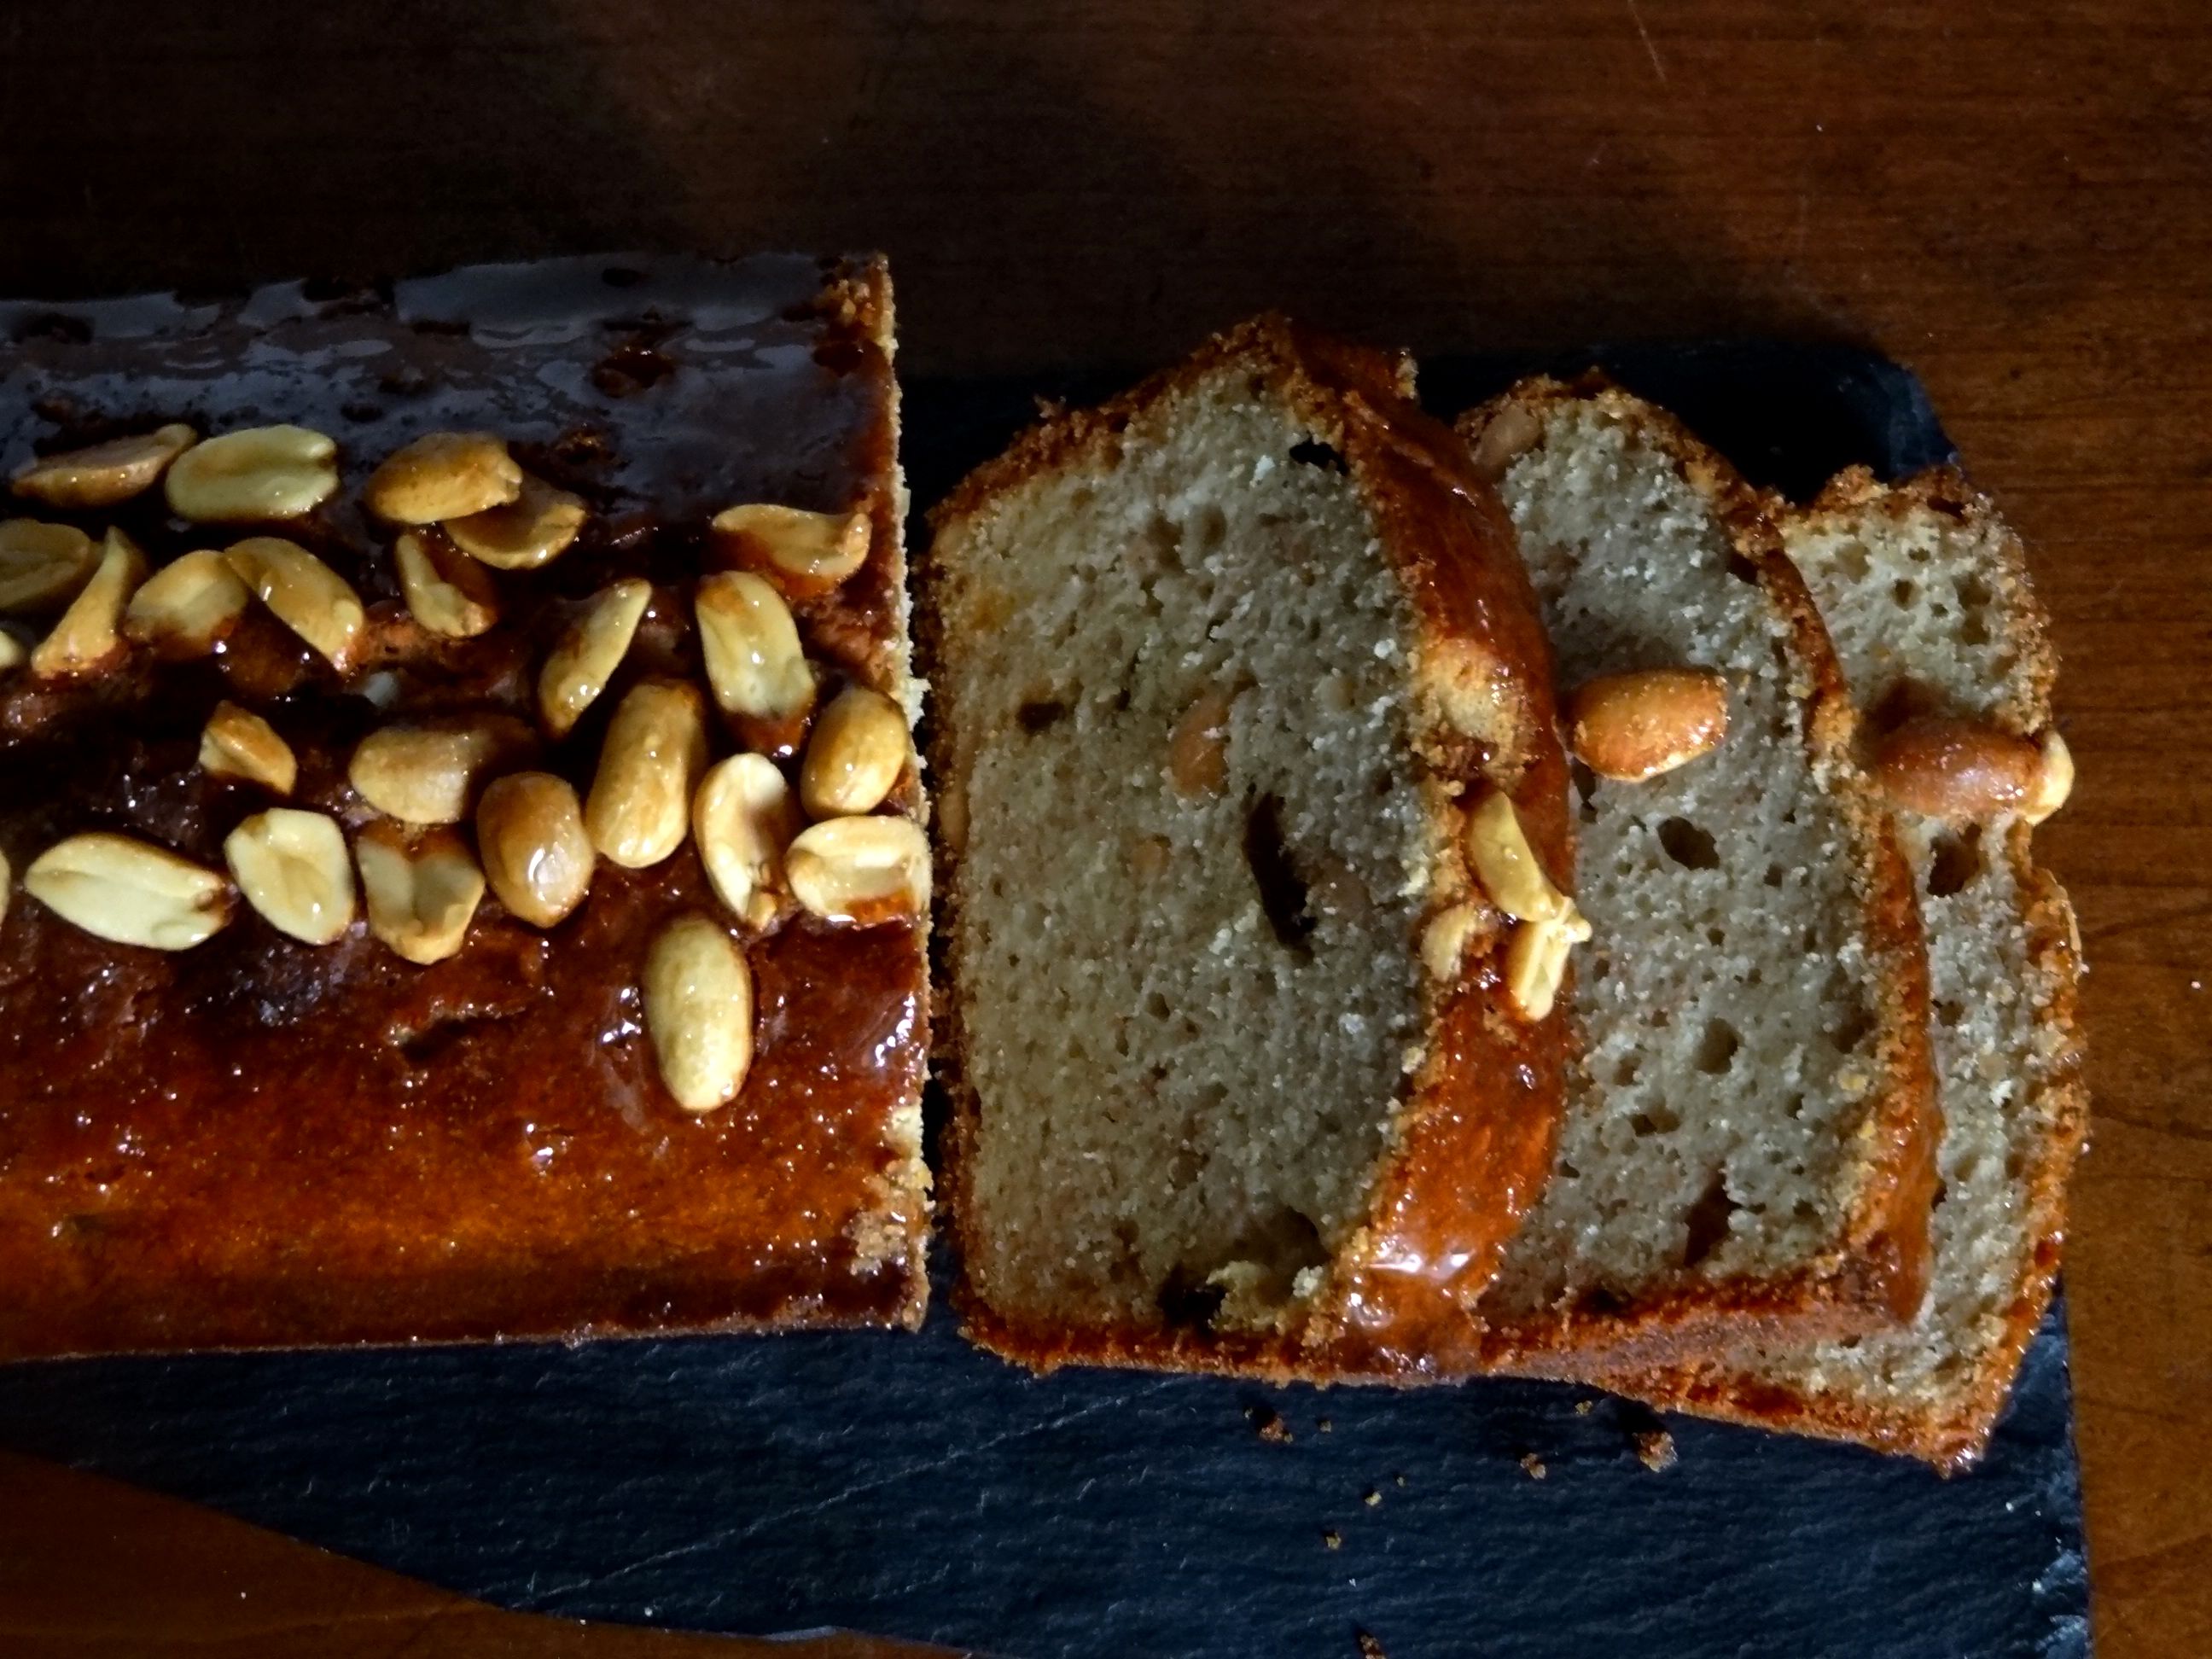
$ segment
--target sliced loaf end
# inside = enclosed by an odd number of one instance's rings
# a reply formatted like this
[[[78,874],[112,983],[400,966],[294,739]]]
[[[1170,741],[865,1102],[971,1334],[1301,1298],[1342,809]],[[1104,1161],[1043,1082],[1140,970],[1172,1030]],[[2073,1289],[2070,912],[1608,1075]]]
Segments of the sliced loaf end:
[[[1551,875],[1567,872],[1565,789],[1544,642],[1503,515],[1445,430],[1420,422],[1397,364],[1262,319],[1102,410],[1054,416],[968,482],[938,511],[922,574],[934,703],[950,1019],[939,1063],[954,1103],[946,1162],[971,1334],[1037,1367],[1077,1360],[1327,1376],[1402,1376],[1464,1364],[1470,1300],[1547,1166],[1558,1112],[1561,1019],[1522,1017],[1501,992],[1507,924],[1474,893],[1462,843],[1466,811],[1484,791],[1505,790]]]
[[[1504,1369],[1581,1376],[1626,1358],[1702,1352],[1747,1329],[1844,1333],[1908,1318],[1923,1294],[1936,1128],[1926,1030],[1927,969],[1907,873],[1884,814],[1850,752],[1854,721],[1832,647],[1759,501],[1721,459],[1660,410],[1596,380],[1524,384],[1462,422],[1478,466],[1498,479],[1550,625],[1564,687],[1623,671],[1693,665],[1718,672],[1729,688],[1729,734],[1716,751],[1648,781],[1612,781],[1578,766],[1578,896],[1595,931],[1576,993],[1580,1047],[1552,1182],[1516,1236],[1482,1309],[1492,1362]]]

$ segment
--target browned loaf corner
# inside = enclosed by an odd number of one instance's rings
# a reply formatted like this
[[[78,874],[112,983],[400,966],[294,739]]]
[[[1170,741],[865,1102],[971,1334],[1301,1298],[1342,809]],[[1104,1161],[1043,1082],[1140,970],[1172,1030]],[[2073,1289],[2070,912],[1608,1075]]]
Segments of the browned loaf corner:
[[[1687,1266],[1632,1285],[1587,1281],[1557,1299],[1512,1299],[1517,1267],[1534,1249],[1527,1229],[1506,1251],[1497,1285],[1476,1307],[1486,1369],[1580,1380],[1603,1380],[1627,1366],[1704,1355],[1752,1336],[1848,1335],[1907,1321],[1922,1299],[1929,1272],[1929,1212],[1936,1183],[1934,1152],[1940,1133],[1928,1038],[1929,978],[1911,878],[1887,813],[1851,757],[1856,720],[1835,652],[1800,574],[1784,555],[1769,505],[1717,454],[1670,416],[1593,375],[1571,385],[1534,379],[1462,416],[1457,425],[1481,473],[1502,483],[1516,459],[1540,441],[1552,411],[1586,404],[1626,425],[1637,441],[1667,457],[1732,543],[1729,573],[1754,584],[1783,625],[1776,650],[1787,657],[1802,742],[1835,804],[1844,836],[1856,935],[1874,965],[1871,1040],[1863,1049],[1875,1078],[1847,1145],[1858,1171],[1854,1195],[1833,1234],[1783,1272],[1723,1276]],[[1569,1122],[1604,1086],[1579,1059],[1567,1085]],[[1572,1041],[1578,1054],[1591,1035],[1584,1029]]]
[[[1507,920],[1485,902],[1462,850],[1468,809],[1489,793],[1508,794],[1547,874],[1562,887],[1572,860],[1548,648],[1504,514],[1449,431],[1413,405],[1407,361],[1327,339],[1273,315],[1219,335],[1189,360],[1095,410],[1055,412],[966,480],[932,515],[933,548],[918,562],[921,596],[918,634],[933,687],[932,764],[941,791],[938,830],[941,940],[939,1069],[952,1102],[943,1169],[964,1273],[955,1297],[971,1336],[996,1352],[1042,1370],[1072,1363],[1188,1369],[1285,1378],[1407,1381],[1469,1370],[1474,1359],[1468,1314],[1516,1220],[1541,1185],[1551,1157],[1567,1036],[1560,1013],[1532,1023],[1510,1005],[1502,983]],[[1360,1215],[1328,1257],[1325,1285],[1268,1328],[1230,1329],[1175,1310],[1101,1318],[1008,1304],[991,1278],[992,1246],[974,1183],[986,1112],[1021,1109],[1022,1102],[984,1102],[970,1078],[963,925],[969,769],[983,736],[943,665],[964,647],[952,616],[963,551],[1024,489],[1060,472],[1094,469],[1103,478],[1161,433],[1193,390],[1241,374],[1252,397],[1276,399],[1354,483],[1388,565],[1411,605],[1409,708],[1417,775],[1396,784],[1415,792],[1437,855],[1419,904],[1423,927],[1455,909],[1467,941],[1454,966],[1423,982],[1419,1061],[1401,1087]]]
[[[2078,1016],[2079,939],[2070,906],[2057,879],[2034,862],[2032,823],[2014,816],[1996,823],[1923,825],[1901,818],[1928,912],[1945,1134],[1941,1154],[1948,1205],[1939,1208],[1930,1296],[1910,1327],[1850,1344],[1743,1345],[1717,1360],[1607,1377],[1607,1385],[1656,1405],[1761,1426],[1858,1442],[1956,1472],[1979,1459],[2051,1298],[2063,1241],[2066,1185],[2087,1137],[2087,1103]],[[1931,711],[1976,720],[2030,744],[2053,730],[2051,697],[2058,665],[2019,538],[1959,468],[1942,465],[1886,487],[1863,467],[1839,474],[1808,508],[1774,510],[1844,639],[1863,635],[1845,656],[1873,746],[1907,720]],[[1956,537],[1974,556],[1964,574],[1867,570],[1857,548],[1917,526],[1921,548],[1934,536]],[[2013,1050],[1998,1050],[2005,1093],[1990,1089],[1982,1048],[1959,1030],[1980,988],[1984,1006],[2017,995],[2033,1012]],[[1894,580],[1893,602],[1924,624],[1936,604],[1956,608],[1955,649],[1887,623],[1876,587]],[[1814,560],[1837,545],[1856,562],[1850,570]],[[1930,588],[1948,575],[1961,599],[1931,599]],[[1965,660],[1983,645],[2002,653],[1987,668]]]

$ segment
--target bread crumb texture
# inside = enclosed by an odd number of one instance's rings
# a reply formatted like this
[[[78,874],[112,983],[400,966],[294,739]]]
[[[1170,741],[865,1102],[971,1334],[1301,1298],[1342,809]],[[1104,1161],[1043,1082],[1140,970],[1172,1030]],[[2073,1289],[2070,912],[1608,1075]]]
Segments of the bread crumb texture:
[[[1564,686],[1625,670],[1694,665],[1717,670],[1729,686],[1729,736],[1715,752],[1645,783],[1610,782],[1577,767],[1577,902],[1595,928],[1575,993],[1586,1053],[1570,1077],[1562,1140],[1549,1186],[1515,1240],[1485,1307],[1520,1316],[1597,1294],[1629,1300],[1682,1285],[1781,1276],[1836,1246],[1863,1174],[1854,1138],[1876,1091],[1873,981],[1849,823],[1832,778],[1804,737],[1802,699],[1810,692],[1786,622],[1734,548],[1728,530],[1673,459],[1602,406],[1569,400],[1547,410],[1542,439],[1512,464],[1500,483],[1546,613]]]
[[[1342,461],[1244,368],[1231,366],[1146,405],[1101,453],[1030,476],[960,523],[939,571],[943,629],[963,644],[943,666],[968,813],[952,948],[962,995],[966,1076],[980,1103],[969,1177],[969,1271],[994,1308],[1070,1322],[1273,1327],[1320,1290],[1328,1261],[1361,1218],[1422,1016],[1413,937],[1431,854],[1416,788],[1406,687],[1414,619]]]

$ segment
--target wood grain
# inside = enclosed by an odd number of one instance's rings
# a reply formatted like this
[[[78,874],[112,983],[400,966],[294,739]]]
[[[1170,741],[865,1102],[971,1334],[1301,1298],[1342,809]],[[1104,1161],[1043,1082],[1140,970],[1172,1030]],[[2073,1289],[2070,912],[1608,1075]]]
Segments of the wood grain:
[[[1038,9],[901,0],[734,9],[702,0],[521,0],[315,8],[238,0],[220,7],[11,7],[0,29],[0,292],[62,295],[293,275],[404,271],[463,259],[621,246],[882,246],[896,262],[908,367],[933,373],[1161,359],[1262,304],[1417,349],[1560,344],[1603,338],[1774,334],[1868,342],[1915,366],[1971,464],[2027,538],[2067,663],[2059,700],[2081,773],[2077,803],[2045,833],[2085,925],[2097,1141],[2079,1183],[2070,1281],[2100,1645],[2113,1659],[2212,1649],[2212,17],[2197,0],[1951,0],[1946,4],[1536,0],[1528,3],[1091,0]]]

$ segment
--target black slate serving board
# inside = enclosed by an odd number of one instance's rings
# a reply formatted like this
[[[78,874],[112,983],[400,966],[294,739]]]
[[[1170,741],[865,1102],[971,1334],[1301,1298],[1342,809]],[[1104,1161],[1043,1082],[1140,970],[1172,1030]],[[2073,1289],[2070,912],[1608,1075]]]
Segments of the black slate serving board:
[[[33,1364],[0,1370],[0,1443],[147,1485],[501,1605],[568,1615],[757,1633],[840,1625],[1019,1656],[1357,1656],[1365,1632],[1394,1659],[1443,1656],[2086,1656],[2087,1592],[2062,1304],[2045,1322],[1985,1463],[1960,1480],[1851,1449],[1672,1419],[1679,1463],[1654,1474],[1634,1454],[1652,1414],[1579,1389],[1507,1382],[1421,1391],[1271,1389],[1216,1380],[1077,1371],[1036,1381],[966,1347],[941,1299],[923,1333]],[[1895,475],[1950,454],[1922,389],[1905,369],[1851,348],[1727,345],[1431,362],[1423,393],[1449,414],[1534,368],[1567,373],[1595,362],[1675,410],[1756,480],[1802,495],[1855,459]],[[907,388],[907,458],[917,502],[926,504],[1029,417],[1036,392],[1091,396],[1124,376],[1055,383],[918,383]]]

